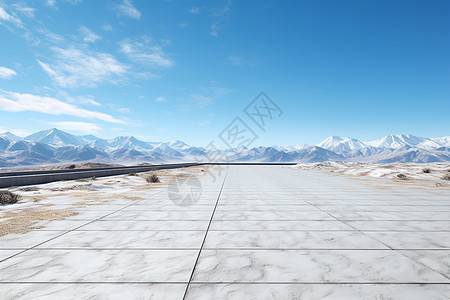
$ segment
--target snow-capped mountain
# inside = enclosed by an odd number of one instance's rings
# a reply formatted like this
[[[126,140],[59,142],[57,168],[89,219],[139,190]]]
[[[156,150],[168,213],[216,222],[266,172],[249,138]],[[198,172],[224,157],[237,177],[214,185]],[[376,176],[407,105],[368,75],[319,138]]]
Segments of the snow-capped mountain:
[[[132,136],[120,136],[115,138],[108,141],[108,144],[113,148],[119,148],[134,149],[138,148],[146,150],[154,149],[153,148],[150,144],[143,141],[139,140]]]
[[[18,141],[23,139],[23,138],[14,134],[10,132],[5,132],[0,134],[0,137],[3,137],[13,141]]]
[[[366,144],[356,139],[346,137],[330,136],[330,137],[321,142],[322,143],[317,144],[317,146],[337,153],[345,153],[350,151],[359,150],[365,147],[367,145]]]
[[[375,147],[382,148],[389,148],[396,149],[405,146],[415,147],[426,141],[428,139],[407,134],[403,135],[404,134],[401,134],[397,135],[389,135],[381,138],[375,141],[369,142],[365,144]]]
[[[24,140],[32,142],[37,142],[45,144],[49,144],[59,146],[78,146],[86,144],[86,140],[82,139],[82,138],[54,128],[48,130],[40,131],[36,133],[30,135],[24,138]]]
[[[93,161],[98,162],[121,163],[129,164],[146,162],[153,163],[161,163],[181,161],[207,161],[211,160],[279,162],[311,162],[334,161],[369,162],[387,163],[394,162],[429,162],[450,161],[450,136],[435,138],[419,137],[407,134],[391,135],[369,142],[364,142],[354,138],[331,136],[320,143],[316,145],[297,144],[286,146],[277,145],[269,147],[262,146],[250,148],[242,146],[231,149],[215,149],[212,153],[201,147],[193,147],[179,140],[168,142],[148,142],[140,140],[132,136],[121,136],[107,140],[91,135],[77,136],[54,128],[35,133],[24,138],[19,137],[9,132],[0,135],[0,167],[8,167],[22,165],[35,165]]]

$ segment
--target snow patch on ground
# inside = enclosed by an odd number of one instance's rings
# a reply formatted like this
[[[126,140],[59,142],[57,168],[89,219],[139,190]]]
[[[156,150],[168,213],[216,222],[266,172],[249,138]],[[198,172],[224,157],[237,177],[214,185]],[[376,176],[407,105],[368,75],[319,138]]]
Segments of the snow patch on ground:
[[[306,170],[322,170],[337,174],[356,176],[366,176],[378,178],[384,178],[399,179],[400,174],[406,175],[405,179],[434,181],[443,185],[450,184],[450,180],[446,179],[450,174],[450,163],[399,163],[383,164],[363,163],[341,162],[319,162],[321,163],[298,164],[292,168],[298,168]]]

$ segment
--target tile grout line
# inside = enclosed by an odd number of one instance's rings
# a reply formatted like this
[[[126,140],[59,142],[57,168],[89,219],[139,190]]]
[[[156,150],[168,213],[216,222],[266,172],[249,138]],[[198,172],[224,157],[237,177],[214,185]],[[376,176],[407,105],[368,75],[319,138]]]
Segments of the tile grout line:
[[[144,200],[139,200],[139,201],[132,203],[121,208],[115,211],[109,213],[98,218],[89,221],[72,229],[64,231],[64,232],[56,236],[44,241],[37,244],[33,246],[18,252],[14,254],[3,259],[0,259],[0,263],[1,263],[9,259],[40,246],[41,245],[60,237],[69,233],[77,230],[82,227],[97,221],[103,218],[122,210],[130,206],[134,205],[138,202],[143,201]],[[151,196],[161,193],[161,191],[160,191],[156,193]]]
[[[426,265],[418,261],[416,261],[402,253],[403,250],[398,249],[394,247],[392,247],[386,243],[380,240],[379,239],[367,234],[353,226],[347,223],[349,221],[343,220],[341,220],[334,216],[333,213],[330,213],[315,206],[316,205],[310,204],[313,206],[327,214],[338,221],[339,221],[353,229],[363,235],[383,245],[390,249],[386,249],[386,250],[390,250],[396,253],[410,261],[423,267],[434,273],[440,274],[442,276],[447,279],[450,279],[450,277],[449,276]],[[309,203],[308,201],[305,202]]]
[[[223,188],[228,174],[228,170],[227,168],[227,173],[225,174],[223,182],[218,195],[217,198],[216,203],[215,205],[208,225],[200,248],[190,276],[182,299],[185,300],[191,283],[192,281],[196,266],[197,266],[200,256],[206,240],[207,236],[217,208],[221,194],[222,194]]]

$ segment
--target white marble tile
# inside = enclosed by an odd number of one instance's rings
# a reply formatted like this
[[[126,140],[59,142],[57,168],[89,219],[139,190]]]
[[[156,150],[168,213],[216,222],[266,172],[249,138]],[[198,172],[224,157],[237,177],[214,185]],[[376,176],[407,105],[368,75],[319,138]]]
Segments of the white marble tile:
[[[0,250],[0,260],[6,259],[6,258],[10,257],[10,256],[20,252],[24,250]]]
[[[6,282],[188,282],[197,254],[199,250],[29,250],[18,255],[8,259],[0,263],[0,282]]]
[[[447,277],[450,278],[450,250],[401,250],[399,252],[416,262],[425,265]]]
[[[330,213],[335,217],[341,220],[446,220],[450,221],[450,212],[378,212],[348,212]]]
[[[82,209],[81,210],[77,210],[78,214],[67,218],[66,220],[90,220],[104,217],[114,212],[114,211],[91,210],[86,210]]]
[[[29,283],[13,284],[0,284],[0,293],[5,300],[14,299],[34,300],[61,299],[85,299],[108,300],[139,299],[159,299],[178,300],[182,299],[186,288],[186,284],[112,284],[108,283],[100,284],[91,284],[75,283],[71,284]]]
[[[202,204],[196,203],[192,205],[188,206],[182,206],[176,205],[170,201],[170,203],[160,204],[155,204],[135,205],[129,206],[123,209],[123,211],[210,211],[212,212],[215,206],[215,203],[207,204]]]
[[[243,220],[280,220],[278,221],[287,220],[334,220],[334,218],[327,214],[319,211],[315,212],[299,212],[271,211],[216,211],[214,215],[214,220],[237,220],[235,221]]]
[[[186,299],[190,300],[231,299],[235,299],[258,300],[262,299],[271,300],[288,299],[295,300],[314,300],[321,299],[336,300],[340,299],[350,300],[371,299],[382,300],[386,299],[407,300],[420,300],[427,299],[442,300],[450,298],[450,285],[441,284],[439,285],[397,284],[393,285],[385,284],[285,284],[243,284],[235,283],[233,284],[191,284],[188,290]]]
[[[397,211],[402,212],[420,212],[424,211],[431,212],[439,212],[448,211],[450,214],[450,205],[357,205],[350,203],[346,205],[323,205],[319,208],[328,212],[376,212],[374,211],[383,212],[393,212]]]
[[[237,198],[225,200],[221,198],[219,202],[219,205],[225,205],[229,206],[238,205],[289,205],[309,205],[306,201],[300,200],[296,200],[274,199],[261,199],[245,200],[239,198],[239,197],[235,197]]]
[[[194,282],[276,282],[281,283],[296,282],[315,283],[323,282],[388,283],[431,283],[450,283],[449,279],[425,266],[416,263],[400,254],[390,250],[316,250],[310,251],[302,250],[203,250],[194,273]]]
[[[330,230],[328,231],[337,230],[354,230],[354,229],[340,221],[333,220],[321,221],[297,221],[293,220],[289,221],[275,221],[277,220],[269,221],[232,221],[214,220],[211,224],[210,230],[226,231],[227,230],[298,230]]]
[[[5,235],[0,237],[0,249],[11,248],[20,249],[24,249],[32,247],[48,240],[56,237],[67,231],[46,231],[34,230],[24,234],[11,234]]]
[[[100,248],[104,249],[125,248],[129,249],[136,248],[186,248],[199,249],[202,243],[206,231],[135,231],[131,232],[127,231],[73,231],[47,242],[36,248]]]
[[[204,248],[260,248],[303,249],[389,249],[381,243],[356,231],[344,231],[338,232],[334,231],[210,231],[208,233]]]
[[[368,235],[376,239],[381,241],[391,247],[395,249],[433,249],[446,248],[450,249],[450,233],[446,232],[364,232]]]
[[[71,230],[77,228],[82,225],[86,224],[91,221],[89,220],[69,220],[66,219],[62,220],[53,220],[49,221],[47,220],[39,221],[32,227],[39,228],[37,229],[33,229],[36,230],[43,230],[58,231],[62,231]]]
[[[122,230],[138,231],[143,230],[206,230],[208,226],[209,220],[196,221],[192,221],[154,220],[129,221],[125,220],[116,220],[112,221],[102,220],[92,222],[78,229],[78,230],[82,231],[93,230],[103,230],[107,231]]]
[[[291,204],[235,204],[237,205],[229,204],[225,204],[220,201],[216,211],[230,211],[228,210],[235,211],[282,211],[305,212],[320,212],[320,210],[312,205],[306,204],[295,205]]]
[[[103,218],[103,220],[165,220],[169,221],[180,220],[210,220],[212,212],[208,211],[192,211],[188,212],[178,211],[125,211],[120,211]]]
[[[434,221],[430,220],[424,221],[386,221],[345,221],[345,223],[359,230],[392,231],[450,231],[450,221]]]

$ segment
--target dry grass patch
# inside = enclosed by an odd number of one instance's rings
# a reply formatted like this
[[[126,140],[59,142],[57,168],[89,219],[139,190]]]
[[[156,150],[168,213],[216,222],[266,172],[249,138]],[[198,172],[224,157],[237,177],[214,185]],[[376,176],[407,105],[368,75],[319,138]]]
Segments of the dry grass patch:
[[[6,190],[0,190],[0,204],[4,205],[5,204],[13,204],[17,202],[20,198],[20,196],[16,194]]]
[[[161,182],[159,177],[155,174],[154,174],[150,175],[150,176],[146,178],[147,182],[152,183],[159,183]]]
[[[23,234],[29,232],[34,229],[44,228],[41,226],[36,226],[38,222],[43,221],[47,221],[62,220],[68,217],[73,216],[78,214],[78,212],[74,212],[72,208],[68,208],[64,209],[33,209],[25,211],[17,212],[7,212],[2,216],[6,220],[0,221],[0,237],[9,234]]]

